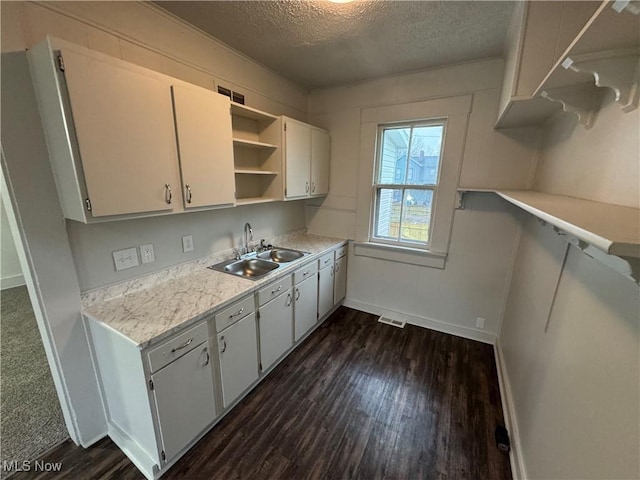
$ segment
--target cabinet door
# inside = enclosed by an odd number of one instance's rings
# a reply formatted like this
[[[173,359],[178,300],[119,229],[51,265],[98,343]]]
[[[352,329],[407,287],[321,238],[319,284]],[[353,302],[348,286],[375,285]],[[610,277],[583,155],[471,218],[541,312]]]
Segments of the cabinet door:
[[[292,291],[290,290],[260,307],[259,329],[260,331],[260,352],[262,371],[266,370],[285,352],[293,345],[293,302]]]
[[[123,214],[169,210],[173,208],[165,185],[177,187],[177,168],[170,93],[168,87],[150,72],[116,59],[111,61],[99,59],[71,50],[63,50],[64,73],[86,186],[91,203],[91,212],[94,217]]]
[[[184,202],[185,208],[234,204],[234,165],[230,105],[229,99],[212,91],[195,86],[173,85],[172,89],[175,121]]]
[[[285,197],[289,199],[309,196],[310,186],[311,142],[311,126],[291,119],[286,119],[284,124],[285,126],[285,160],[286,182],[286,193]]]
[[[252,313],[226,329],[218,335],[218,342],[224,407],[226,408],[258,378],[257,338],[255,313]]]
[[[295,306],[294,310],[295,326],[295,340],[298,340],[316,324],[318,317],[318,277],[315,275],[294,286],[295,296]]]
[[[330,157],[330,139],[328,131],[312,128],[311,133],[311,187],[310,192],[312,196],[328,195],[329,189]]]
[[[334,305],[341,301],[346,295],[347,265],[347,257],[345,256],[340,258],[335,262],[334,277],[334,297],[333,301]]]
[[[153,387],[153,392],[157,413],[157,419],[161,435],[163,448],[167,460],[171,459],[185,447],[216,418],[213,379],[210,363],[210,351],[208,342],[205,342],[188,353],[152,375]]]
[[[320,270],[318,279],[319,283],[318,288],[318,315],[321,319],[334,305],[333,299],[334,289],[334,267],[332,264],[331,266]]]

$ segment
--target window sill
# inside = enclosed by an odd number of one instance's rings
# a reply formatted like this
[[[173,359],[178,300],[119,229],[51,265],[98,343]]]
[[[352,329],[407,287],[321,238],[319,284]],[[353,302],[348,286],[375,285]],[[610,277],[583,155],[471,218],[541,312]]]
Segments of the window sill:
[[[368,242],[354,242],[354,255],[367,257],[419,266],[444,269],[447,256],[447,254],[425,250]]]

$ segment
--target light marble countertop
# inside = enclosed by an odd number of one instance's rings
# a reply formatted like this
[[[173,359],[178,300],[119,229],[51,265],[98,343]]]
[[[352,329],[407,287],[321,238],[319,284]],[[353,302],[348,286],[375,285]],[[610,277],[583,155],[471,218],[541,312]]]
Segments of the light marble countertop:
[[[83,314],[106,325],[126,337],[142,349],[161,340],[209,315],[215,310],[228,305],[274,280],[292,272],[309,261],[316,259],[328,250],[345,244],[347,240],[307,234],[298,232],[273,239],[272,244],[310,253],[304,260],[282,265],[270,274],[256,281],[208,269],[208,265],[229,259],[229,254],[212,256],[182,265],[138,279],[83,295]]]

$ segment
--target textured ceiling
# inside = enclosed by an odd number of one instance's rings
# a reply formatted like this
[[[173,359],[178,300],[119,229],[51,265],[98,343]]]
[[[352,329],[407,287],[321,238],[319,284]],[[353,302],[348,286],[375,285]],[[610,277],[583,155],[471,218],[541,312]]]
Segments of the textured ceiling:
[[[514,6],[513,2],[483,1],[425,1],[357,0],[352,3],[338,4],[323,0],[309,1],[282,0],[274,1],[159,1],[158,5],[280,74],[309,89],[336,85],[398,73],[501,55],[503,43]]]

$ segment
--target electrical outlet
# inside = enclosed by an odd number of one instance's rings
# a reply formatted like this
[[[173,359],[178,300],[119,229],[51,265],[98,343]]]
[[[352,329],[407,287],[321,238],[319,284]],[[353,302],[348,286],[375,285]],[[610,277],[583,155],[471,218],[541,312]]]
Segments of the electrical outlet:
[[[190,252],[194,250],[193,239],[192,235],[187,235],[182,237],[182,241],[183,251],[185,253]]]
[[[140,249],[140,253],[141,259],[143,264],[150,263],[154,262],[155,260],[154,249],[153,244],[147,244],[139,247]]]
[[[134,247],[130,248],[113,252],[113,257],[116,270],[118,271],[138,266],[139,264],[137,249]]]
[[[483,329],[484,329],[485,319],[481,317],[477,317],[476,322],[476,328]]]

